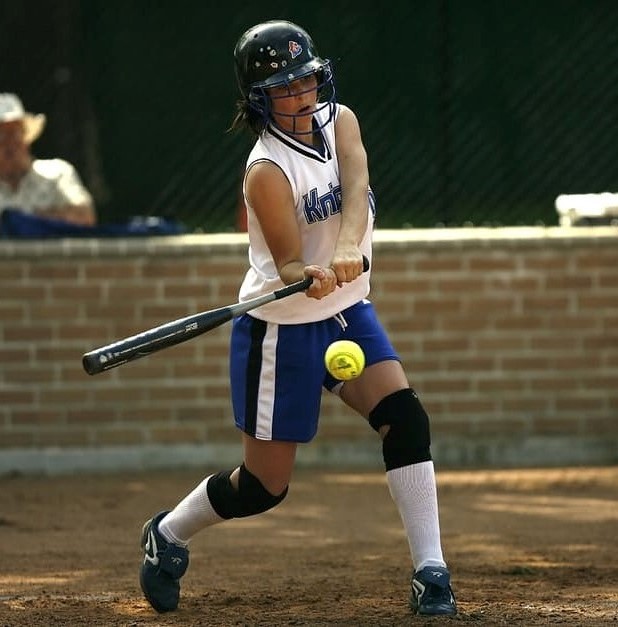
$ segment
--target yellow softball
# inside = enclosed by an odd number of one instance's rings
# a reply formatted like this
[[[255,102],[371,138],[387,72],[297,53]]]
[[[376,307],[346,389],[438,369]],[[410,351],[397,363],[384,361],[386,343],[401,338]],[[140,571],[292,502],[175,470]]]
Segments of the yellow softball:
[[[336,379],[345,381],[358,377],[363,371],[365,364],[365,357],[361,348],[357,343],[347,340],[339,340],[330,344],[325,353],[325,365],[329,373]]]

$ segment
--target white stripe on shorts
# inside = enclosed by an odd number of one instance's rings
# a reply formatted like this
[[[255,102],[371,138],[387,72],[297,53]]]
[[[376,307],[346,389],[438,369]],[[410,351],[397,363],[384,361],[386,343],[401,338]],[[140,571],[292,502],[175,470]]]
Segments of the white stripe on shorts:
[[[267,323],[266,331],[262,345],[262,359],[259,386],[258,389],[258,400],[255,438],[263,440],[272,440],[273,417],[275,398],[276,362],[276,354],[279,324],[273,323]]]

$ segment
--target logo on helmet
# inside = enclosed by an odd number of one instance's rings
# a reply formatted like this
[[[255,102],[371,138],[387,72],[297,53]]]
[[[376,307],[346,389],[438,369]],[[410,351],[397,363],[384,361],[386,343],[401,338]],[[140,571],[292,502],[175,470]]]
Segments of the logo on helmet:
[[[301,45],[294,41],[289,41],[288,46],[289,51],[292,58],[293,59],[294,59],[301,54],[303,50],[301,46]]]

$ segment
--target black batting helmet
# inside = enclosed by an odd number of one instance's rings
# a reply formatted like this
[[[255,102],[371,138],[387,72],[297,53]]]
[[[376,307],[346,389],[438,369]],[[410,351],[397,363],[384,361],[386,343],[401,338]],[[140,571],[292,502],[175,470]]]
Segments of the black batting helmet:
[[[301,27],[291,22],[282,20],[272,20],[253,26],[244,33],[237,42],[234,52],[236,75],[240,90],[249,107],[262,117],[264,124],[270,121],[270,103],[266,90],[270,88],[285,85],[310,74],[316,74],[318,79],[318,93],[323,107],[331,107],[330,121],[334,112],[335,92],[330,61],[320,58],[310,35]]]

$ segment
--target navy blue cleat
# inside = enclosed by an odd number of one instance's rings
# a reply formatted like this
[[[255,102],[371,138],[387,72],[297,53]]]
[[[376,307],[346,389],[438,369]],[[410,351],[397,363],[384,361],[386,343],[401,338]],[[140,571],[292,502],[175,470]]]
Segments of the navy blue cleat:
[[[410,602],[411,610],[420,615],[457,615],[456,601],[450,583],[450,574],[446,568],[429,566],[424,568],[413,575]]]
[[[189,551],[185,548],[166,541],[158,531],[158,524],[168,512],[164,511],[159,513],[144,524],[141,539],[141,546],[144,551],[144,560],[140,570],[140,585],[145,597],[156,611],[161,613],[175,610],[179,604],[180,589],[179,580],[186,572],[189,562]]]

